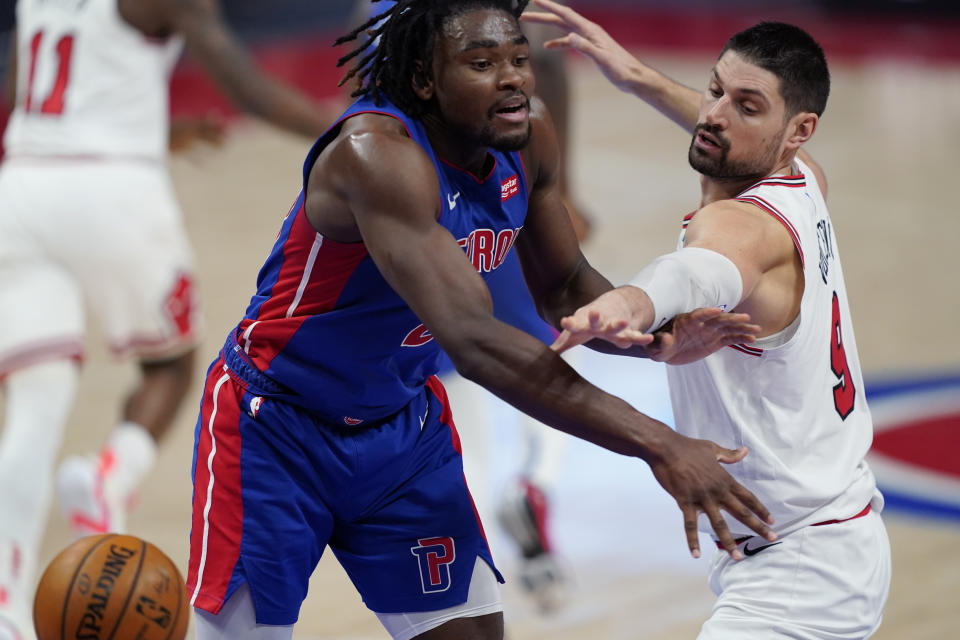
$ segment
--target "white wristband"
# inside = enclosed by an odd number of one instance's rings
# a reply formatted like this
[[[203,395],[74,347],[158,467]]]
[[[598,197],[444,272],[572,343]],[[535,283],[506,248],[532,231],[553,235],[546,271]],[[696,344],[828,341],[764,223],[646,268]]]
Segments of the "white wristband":
[[[652,332],[677,315],[704,307],[719,307],[725,310],[731,310],[740,302],[743,286],[741,274],[736,266],[729,258],[712,250],[694,247],[686,247],[655,259],[635,276],[629,284],[644,290],[654,304],[654,323],[645,331]]]

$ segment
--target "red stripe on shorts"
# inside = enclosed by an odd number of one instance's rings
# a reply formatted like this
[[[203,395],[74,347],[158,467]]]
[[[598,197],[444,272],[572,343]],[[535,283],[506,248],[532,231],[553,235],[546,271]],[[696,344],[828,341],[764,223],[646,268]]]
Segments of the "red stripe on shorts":
[[[222,607],[229,583],[240,554],[243,512],[240,467],[241,440],[239,422],[242,410],[238,401],[244,395],[245,387],[229,376],[221,357],[211,370],[206,382],[200,417],[201,422],[196,454],[196,466],[194,480],[193,509],[187,584],[192,606],[217,614]]]
[[[427,390],[435,395],[440,402],[443,408],[440,418],[441,423],[446,425],[450,428],[454,448],[456,452],[462,456],[462,449],[459,435],[455,426],[447,394],[441,382],[437,376],[431,376],[426,383]],[[464,477],[464,482],[470,498],[476,520],[482,536],[486,542],[489,550],[489,543],[477,508],[465,476]]]

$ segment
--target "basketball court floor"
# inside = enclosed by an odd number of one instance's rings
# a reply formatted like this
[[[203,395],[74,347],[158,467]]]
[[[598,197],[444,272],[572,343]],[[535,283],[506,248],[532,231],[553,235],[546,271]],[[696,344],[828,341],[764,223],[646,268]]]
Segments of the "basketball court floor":
[[[853,311],[857,341],[868,386],[924,377],[933,381],[906,389],[937,391],[935,403],[915,394],[913,404],[896,403],[896,393],[878,398],[877,422],[893,427],[936,404],[944,429],[907,463],[890,456],[876,459],[898,500],[884,513],[893,547],[894,577],[880,640],[939,640],[960,636],[960,441],[960,387],[948,382],[960,372],[959,212],[954,175],[960,139],[960,66],[886,62],[833,63],[834,93],[809,151],[825,167],[831,188],[829,197]],[[713,602],[704,575],[708,562],[687,557],[679,512],[643,465],[570,438],[553,492],[555,541],[572,581],[566,604],[552,615],[542,617],[517,585],[517,555],[490,514],[486,523],[493,551],[509,582],[504,588],[508,639],[693,639]],[[689,136],[634,98],[616,91],[591,67],[579,61],[572,68],[575,126],[571,160],[577,195],[597,224],[583,251],[615,283],[625,282],[646,261],[674,247],[682,216],[697,207],[699,185],[685,162]],[[198,377],[246,307],[259,268],[299,187],[299,171],[307,143],[258,124],[240,123],[222,150],[201,149],[173,160],[173,175],[197,253],[208,327]],[[185,568],[189,523],[191,447],[199,381],[129,522],[130,532],[152,540]],[[388,638],[329,553],[317,569],[294,637],[300,640],[382,640]],[[484,477],[469,477],[484,513],[514,472],[520,456],[516,414],[501,405],[457,412],[459,388],[452,401],[458,428],[475,447],[464,452],[469,465],[486,470]],[[110,362],[94,328],[82,385],[63,453],[87,452],[111,427],[134,368]],[[575,362],[586,377],[653,416],[671,420],[662,366],[585,352]],[[692,86],[703,87],[711,57],[648,57],[655,66]],[[43,548],[43,564],[68,542],[64,519],[54,513]],[[924,468],[925,455],[941,461]]]

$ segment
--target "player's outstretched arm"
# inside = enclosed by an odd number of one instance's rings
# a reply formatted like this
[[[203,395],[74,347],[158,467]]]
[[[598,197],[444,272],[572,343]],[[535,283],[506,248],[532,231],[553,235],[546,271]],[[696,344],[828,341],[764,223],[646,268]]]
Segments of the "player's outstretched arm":
[[[700,97],[698,92],[675,81],[642,62],[626,50],[602,28],[570,8],[548,0],[532,0],[543,12],[526,12],[521,19],[525,21],[556,26],[568,34],[544,43],[546,48],[553,49],[573,49],[591,59],[611,82],[622,91],[636,95],[686,130],[692,131],[696,123]]]
[[[184,36],[188,53],[205,69],[233,103],[243,111],[292,132],[315,138],[324,132],[329,122],[324,110],[307,96],[292,87],[271,78],[261,71],[251,55],[224,23],[216,0],[120,0],[121,12],[128,21],[148,35],[171,35],[178,32]]]
[[[533,0],[532,4],[539,6],[544,11],[524,13],[521,19],[527,22],[550,25],[566,31],[566,35],[547,41],[544,47],[558,50],[573,49],[593,60],[602,73],[617,87],[623,91],[638,96],[688,132],[692,132],[697,122],[701,93],[679,83],[649,66],[632,55],[606,32],[601,26],[585,18],[574,10],[549,0]],[[801,149],[797,154],[816,174],[822,191],[826,196],[826,178],[821,168],[806,151]]]
[[[708,442],[686,438],[585,381],[558,355],[531,336],[493,318],[489,291],[450,233],[438,223],[437,180],[432,163],[396,122],[380,116],[360,116],[348,120],[338,138],[319,157],[308,179],[306,206],[309,221],[325,236],[346,241],[362,239],[379,270],[397,293],[406,301],[463,374],[526,413],[551,426],[621,454],[644,458],[682,509],[685,521],[695,522],[698,511],[709,514],[725,547],[736,554],[736,547],[722,520],[721,510],[727,511],[759,534],[772,536],[768,525],[769,511],[748,491],[738,483],[719,464],[738,462],[747,451],[729,450]],[[699,554],[696,533],[687,531],[692,554]]]

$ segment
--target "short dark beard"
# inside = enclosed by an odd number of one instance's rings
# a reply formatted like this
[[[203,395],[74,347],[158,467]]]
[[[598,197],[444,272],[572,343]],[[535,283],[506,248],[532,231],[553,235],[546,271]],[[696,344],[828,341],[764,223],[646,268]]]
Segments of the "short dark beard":
[[[761,155],[752,157],[750,162],[732,162],[728,160],[730,148],[730,143],[715,127],[702,123],[696,126],[688,152],[688,161],[692,168],[701,174],[715,180],[727,182],[735,182],[761,178],[769,174],[774,168],[776,149],[779,145],[779,140],[782,136],[783,130],[775,138],[778,142],[765,149]],[[714,159],[704,154],[694,145],[700,131],[704,131],[712,135],[719,142],[721,149],[720,158]]]
[[[532,124],[529,122],[525,133],[516,135],[506,136],[496,134],[492,127],[485,126],[480,133],[480,139],[483,145],[501,152],[510,152],[519,151],[527,147],[532,135]]]

